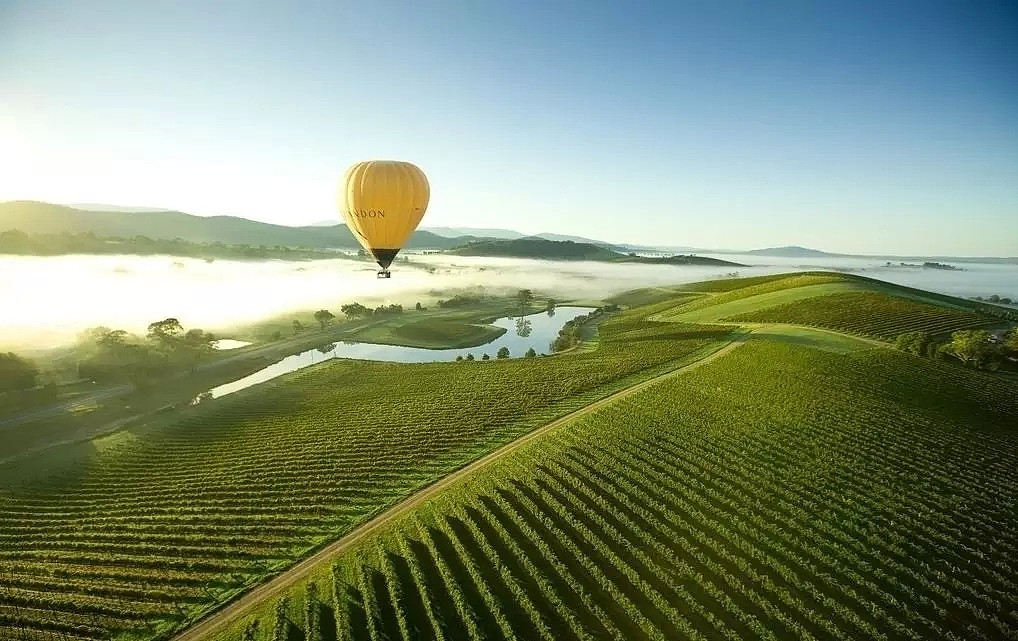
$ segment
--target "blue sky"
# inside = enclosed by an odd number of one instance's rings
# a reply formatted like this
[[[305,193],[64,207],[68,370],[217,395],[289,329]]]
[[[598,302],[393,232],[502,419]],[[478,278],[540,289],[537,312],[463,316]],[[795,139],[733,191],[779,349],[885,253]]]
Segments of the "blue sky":
[[[414,161],[428,173],[434,197],[423,225],[465,225],[577,234],[616,241],[735,248],[798,244],[834,251],[1018,256],[1018,7],[1012,2],[733,2],[597,3],[412,1],[404,2],[0,2],[0,198],[161,206],[202,214],[231,214],[284,224],[302,224],[335,216],[335,184],[347,166],[362,159],[393,158]]]

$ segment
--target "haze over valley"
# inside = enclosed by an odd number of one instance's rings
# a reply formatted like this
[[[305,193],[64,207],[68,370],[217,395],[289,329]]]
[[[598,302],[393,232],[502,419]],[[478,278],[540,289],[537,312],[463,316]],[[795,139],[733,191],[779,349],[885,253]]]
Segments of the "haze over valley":
[[[1006,641],[1018,641],[1018,4],[996,0],[859,2],[416,2],[405,0],[288,3],[99,0],[0,0],[0,641]]]

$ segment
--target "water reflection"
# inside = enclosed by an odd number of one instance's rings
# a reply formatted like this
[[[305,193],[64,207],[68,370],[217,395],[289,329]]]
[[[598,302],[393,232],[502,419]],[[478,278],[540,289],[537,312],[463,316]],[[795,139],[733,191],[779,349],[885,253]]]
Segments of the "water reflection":
[[[557,308],[557,313],[553,315],[541,312],[522,317],[509,317],[497,319],[492,325],[508,330],[502,336],[481,346],[469,348],[443,349],[432,349],[354,342],[332,343],[289,356],[278,362],[241,379],[214,388],[196,398],[194,402],[220,397],[323,361],[339,358],[413,363],[453,361],[459,357],[466,358],[470,355],[479,359],[482,354],[496,355],[503,347],[509,350],[510,358],[523,357],[531,347],[539,354],[548,352],[550,344],[566,322],[591,311],[589,307],[564,306]],[[525,328],[525,333],[520,332],[520,320]]]
[[[522,316],[515,320],[515,330],[517,336],[525,338],[530,336],[533,330],[532,321]]]

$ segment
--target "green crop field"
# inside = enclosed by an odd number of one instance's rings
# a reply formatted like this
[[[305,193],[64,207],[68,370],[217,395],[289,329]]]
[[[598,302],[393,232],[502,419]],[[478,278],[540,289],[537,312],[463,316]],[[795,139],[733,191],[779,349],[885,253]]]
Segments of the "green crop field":
[[[771,342],[751,342],[701,369],[665,381],[536,440],[445,492],[312,576],[314,600],[307,602],[307,582],[291,590],[285,603],[267,602],[215,638],[235,641],[247,628],[252,639],[755,639],[1018,639],[1018,431],[1018,386],[1011,382],[882,349],[840,355]]]
[[[922,331],[936,335],[964,329],[978,328],[999,323],[998,319],[983,314],[928,304],[875,292],[847,292],[815,297],[811,297],[755,311],[727,316],[727,320],[734,322],[781,322],[830,328],[845,332],[872,336],[883,339],[892,339],[903,332]]]
[[[633,310],[602,323],[597,349],[547,358],[417,365],[339,361],[294,373],[280,384],[253,388],[192,409],[180,420],[122,432],[79,446],[63,448],[0,472],[0,638],[49,639],[98,639],[120,634],[150,639],[219,604],[347,531],[373,514],[491,449],[615,390],[670,369],[723,344],[729,328],[680,326],[646,321],[647,310]]]
[[[819,327],[886,340],[908,331],[923,331],[938,334],[999,324],[1001,320],[984,312],[978,303],[894,285],[850,274],[822,273],[802,273],[712,281],[685,286],[685,291],[706,293],[653,315],[654,320],[693,323],[777,323]]]
[[[553,357],[504,361],[416,364],[332,361],[141,426],[0,468],[0,639],[164,639],[350,532],[360,537],[351,547],[276,594],[233,611],[213,637],[227,641],[303,641],[482,638],[487,639],[1018,639],[1018,384],[1010,379],[899,353],[868,337],[994,321],[968,302],[839,273],[803,273],[638,290],[610,301],[633,308],[605,317],[583,348]],[[718,357],[546,431],[443,488],[369,532],[356,527],[497,448],[611,394],[711,355]],[[420,340],[448,340],[469,332],[467,319],[441,315],[385,324],[388,332],[410,331]],[[728,313],[753,326],[749,341],[726,320]]]

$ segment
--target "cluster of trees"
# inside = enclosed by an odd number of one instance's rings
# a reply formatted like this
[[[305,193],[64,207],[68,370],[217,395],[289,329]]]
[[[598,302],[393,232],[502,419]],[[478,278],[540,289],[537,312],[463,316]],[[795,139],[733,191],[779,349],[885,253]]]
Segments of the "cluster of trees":
[[[552,352],[557,352],[566,350],[576,345],[582,340],[581,331],[582,326],[587,322],[593,320],[606,313],[614,312],[619,310],[619,306],[615,304],[609,304],[598,308],[587,314],[579,316],[571,320],[566,322],[560,330],[555,340],[551,343],[550,348]]]
[[[113,330],[102,326],[86,331],[86,340],[92,344],[92,354],[79,364],[79,374],[83,377],[98,381],[130,381],[141,387],[162,376],[183,370],[194,370],[204,358],[215,351],[215,336],[199,328],[185,330],[176,318],[168,318],[149,324],[145,338],[134,336],[123,330]]]
[[[252,246],[247,244],[229,245],[220,242],[204,243],[187,241],[180,239],[155,239],[140,235],[129,238],[115,237],[100,237],[91,232],[50,234],[29,234],[16,229],[0,232],[0,254],[34,255],[105,254],[166,255],[202,258],[246,259],[263,259],[278,258],[293,260],[338,257],[337,253],[328,251],[280,246]]]
[[[980,296],[976,296],[972,297],[973,300],[990,302],[1008,305],[1012,304],[1012,299],[1008,297],[1002,297],[996,294],[994,294],[984,298]]]
[[[509,348],[503,345],[496,354],[496,359],[509,359],[511,355]],[[465,356],[457,356],[455,361],[474,361],[475,359],[472,353],[469,353]],[[536,357],[538,355],[532,346],[525,354],[525,357],[530,358]],[[491,360],[489,354],[483,353],[481,357],[482,362],[483,361]]]
[[[374,313],[376,315],[384,315],[399,314],[403,313],[403,309],[402,305],[396,304],[391,304],[389,305],[383,305],[375,308]]]
[[[897,349],[916,355],[934,359],[938,359],[944,356],[956,359],[965,365],[973,368],[995,370],[1009,363],[1018,361],[1018,328],[1014,328],[1004,335],[1003,340],[996,340],[988,330],[966,330],[953,332],[948,342],[937,342],[933,336],[925,332],[910,332],[898,336],[894,344]]]
[[[35,363],[12,352],[0,353],[0,393],[25,390],[35,387],[39,371]]]

